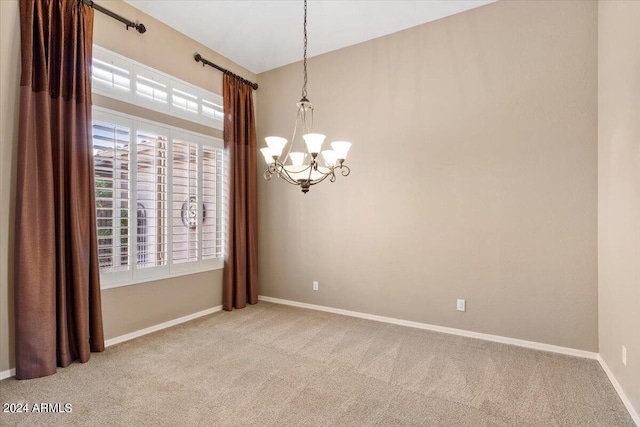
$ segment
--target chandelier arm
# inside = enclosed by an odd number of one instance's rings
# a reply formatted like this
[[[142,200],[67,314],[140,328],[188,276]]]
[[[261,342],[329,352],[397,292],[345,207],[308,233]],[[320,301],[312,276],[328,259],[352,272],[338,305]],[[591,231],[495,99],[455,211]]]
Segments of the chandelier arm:
[[[321,170],[317,169],[316,172],[322,175],[330,176],[333,175],[335,176],[335,168],[336,170],[337,166],[328,166],[329,171],[326,173],[322,172]]]
[[[297,181],[293,180],[293,179],[285,170],[284,173],[279,173],[278,177],[279,176],[282,179],[291,184],[296,185],[298,184]]]
[[[318,170],[318,174],[319,173],[324,176],[323,177],[322,179],[317,182],[320,182],[328,177],[329,177],[330,182],[335,182],[336,180],[336,176],[334,170],[335,172],[335,167],[329,167],[329,171],[326,173],[321,172],[323,171]]]
[[[285,168],[283,164],[280,163],[279,166],[280,172],[280,176],[284,179],[290,183],[295,185],[299,185],[298,181],[293,178]],[[304,170],[300,172],[303,172],[307,169]]]
[[[310,132],[313,127],[314,117],[314,110],[312,106],[310,108],[311,115],[310,126]]]
[[[271,164],[264,174],[265,179],[270,180],[274,174],[276,174],[287,182],[293,185],[302,186],[303,182],[308,184],[310,186],[318,184],[329,178],[330,182],[336,182],[336,177],[335,172],[336,166],[330,168],[329,172],[325,173],[319,170],[316,170],[322,177],[314,180],[311,179],[311,174],[313,170],[311,167],[306,168],[301,172],[303,172],[310,168],[310,174],[308,179],[304,180],[295,180],[284,167],[284,165],[280,163]],[[347,176],[351,170],[345,165],[341,166],[343,176]]]
[[[286,182],[293,185],[300,185],[298,181],[293,180],[290,176],[286,175],[281,175],[280,177]]]
[[[325,173],[318,169],[317,172],[318,173],[322,175],[325,175],[329,176],[333,175],[335,178],[335,172],[336,168],[341,170],[341,175],[347,177],[350,173],[350,168],[344,164],[340,166],[330,166],[329,168],[329,172]]]
[[[280,176],[278,169],[278,163],[276,162],[269,164],[267,170],[272,175]]]
[[[303,125],[303,134],[306,133],[311,133],[311,129],[308,122],[307,115],[307,110],[306,110],[304,105],[301,105],[301,121]]]
[[[317,163],[315,159],[316,158],[312,158],[309,167],[309,171],[307,180],[310,181],[312,181],[311,177],[313,173],[314,170],[317,170]],[[306,172],[306,169],[305,170]]]
[[[297,132],[298,120],[296,120],[294,124],[293,134],[291,139],[291,143],[286,145],[288,145],[287,150],[283,157],[281,154],[282,162],[282,166],[286,162],[293,146]],[[298,113],[299,115],[299,111],[298,109]]]
[[[330,176],[328,173],[327,175],[323,175],[323,177],[315,180],[310,180],[309,183],[311,185],[315,185],[319,183],[320,183],[326,179]]]
[[[278,169],[278,163],[271,163],[267,165],[267,169],[265,171],[263,175],[266,180],[271,180],[274,175],[278,177],[282,177]]]
[[[307,166],[303,169],[295,173],[300,173],[305,172],[311,168],[312,168],[313,165],[311,164],[309,165],[305,165]],[[285,166],[284,164],[280,163],[279,162],[279,166],[286,171]],[[302,166],[304,165],[299,165]]]

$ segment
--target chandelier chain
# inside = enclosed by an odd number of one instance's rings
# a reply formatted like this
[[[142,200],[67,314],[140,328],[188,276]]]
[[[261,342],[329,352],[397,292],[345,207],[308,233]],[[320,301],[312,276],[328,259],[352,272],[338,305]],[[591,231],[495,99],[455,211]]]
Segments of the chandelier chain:
[[[304,76],[302,92],[302,98],[305,99],[307,98],[307,79],[308,81],[307,74],[307,0],[304,0],[304,22],[303,26],[304,30],[304,53],[303,60]]]

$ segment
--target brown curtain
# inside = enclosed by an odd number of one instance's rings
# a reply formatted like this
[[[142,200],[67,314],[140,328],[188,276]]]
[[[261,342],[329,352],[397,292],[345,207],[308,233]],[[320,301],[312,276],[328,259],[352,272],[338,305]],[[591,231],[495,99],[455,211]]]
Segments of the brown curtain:
[[[247,303],[254,304],[258,302],[257,261],[257,172],[255,120],[252,88],[225,73],[223,83],[224,111],[225,115],[224,132],[224,142],[228,171],[228,200],[226,246],[223,280],[223,310],[245,307]]]
[[[15,284],[16,349],[16,375],[19,380],[55,374],[57,366],[66,366],[75,360],[87,362],[91,351],[104,351],[96,232],[91,135],[91,94],[90,69],[92,53],[93,9],[78,5],[78,0],[20,0],[22,62],[16,204]]]

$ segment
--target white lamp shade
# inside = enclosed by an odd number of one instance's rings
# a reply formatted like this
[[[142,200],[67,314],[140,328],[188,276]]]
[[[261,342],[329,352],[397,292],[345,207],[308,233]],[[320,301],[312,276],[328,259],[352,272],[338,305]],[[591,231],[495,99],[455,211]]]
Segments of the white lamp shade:
[[[309,153],[317,154],[320,153],[323,141],[326,137],[325,135],[314,133],[309,133],[311,134],[302,135],[306,143]]]
[[[326,150],[321,152],[328,167],[329,165],[330,167],[335,166],[336,162],[336,152],[332,150]]]
[[[271,149],[267,147],[263,148],[260,149],[260,150],[264,157],[267,164],[275,163],[273,157],[271,153]]]
[[[347,154],[352,144],[350,142],[344,141],[336,141],[331,143],[331,146],[336,154],[336,159],[339,159],[346,160],[347,156]]]
[[[306,155],[306,153],[300,152],[291,152],[290,154],[289,152],[289,157],[291,160],[292,165],[303,165]]]
[[[285,146],[287,142],[287,139],[275,136],[265,137],[265,140],[270,150],[272,156],[280,157]]]

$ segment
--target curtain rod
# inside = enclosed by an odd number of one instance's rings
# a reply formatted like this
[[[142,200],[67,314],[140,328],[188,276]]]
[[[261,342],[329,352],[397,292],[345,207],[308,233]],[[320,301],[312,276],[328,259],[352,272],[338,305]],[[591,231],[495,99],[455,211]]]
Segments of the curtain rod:
[[[214,63],[204,58],[198,53],[194,54],[194,58],[196,62],[202,62],[203,66],[208,65],[246,84],[256,90],[258,89],[258,84],[245,79],[226,69],[221,67]]]
[[[125,24],[127,29],[134,28],[141,34],[146,32],[145,26],[141,23],[135,23],[95,3],[91,0],[77,0],[81,3],[88,6],[117,20]]]

